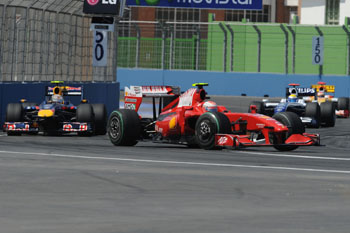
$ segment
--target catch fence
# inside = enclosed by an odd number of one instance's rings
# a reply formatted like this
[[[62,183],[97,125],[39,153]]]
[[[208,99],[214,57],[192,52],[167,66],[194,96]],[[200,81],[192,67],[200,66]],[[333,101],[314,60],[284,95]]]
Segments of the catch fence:
[[[0,81],[6,82],[11,81],[50,81],[54,80],[71,81],[115,81],[115,71],[113,71],[113,51],[116,51],[116,34],[109,32],[108,47],[109,49],[107,67],[93,67],[92,64],[93,33],[90,29],[91,18],[82,14],[82,8],[80,7],[74,12],[70,13],[50,10],[43,8],[23,7],[10,5],[0,4]]]

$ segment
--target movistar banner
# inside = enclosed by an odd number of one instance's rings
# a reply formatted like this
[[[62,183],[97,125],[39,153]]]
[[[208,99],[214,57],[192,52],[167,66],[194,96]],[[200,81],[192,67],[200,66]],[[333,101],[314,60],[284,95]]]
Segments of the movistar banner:
[[[258,10],[262,9],[262,0],[126,0],[126,5],[131,6],[142,6],[165,7],[188,8],[193,8],[226,9],[235,9]]]

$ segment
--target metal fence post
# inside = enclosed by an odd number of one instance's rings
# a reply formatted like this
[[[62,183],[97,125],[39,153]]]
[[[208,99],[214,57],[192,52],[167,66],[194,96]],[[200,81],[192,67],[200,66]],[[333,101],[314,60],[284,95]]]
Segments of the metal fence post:
[[[161,57],[161,69],[164,70],[165,68],[165,49],[166,31],[162,22],[159,22],[160,28],[161,26],[162,34],[162,48],[161,52],[162,50],[161,54],[162,52]]]
[[[46,70],[46,75],[48,75],[49,71],[50,53],[51,55],[50,51],[50,47],[51,33],[52,29],[51,31],[51,22],[50,15],[47,23],[47,44],[46,42],[47,46],[47,53]]]
[[[258,35],[258,63],[257,72],[260,72],[261,70],[261,32],[259,28],[258,29],[257,25],[253,25],[253,27],[256,31]]]
[[[200,28],[197,24],[196,31],[197,29],[196,33],[197,32],[196,49],[196,60],[195,69],[198,70],[199,68],[199,59],[200,45],[201,39]]]
[[[5,22],[6,18],[6,12],[7,4],[6,4],[4,5],[3,6],[2,23],[0,33],[1,31],[0,38],[0,81],[2,81],[4,80],[2,72],[3,62],[3,55],[4,51],[3,49],[4,33],[5,28],[6,24]]]
[[[288,32],[283,25],[284,24],[280,24],[280,28],[281,28],[285,35],[285,73],[288,74],[288,46],[289,42],[288,37]]]
[[[28,32],[29,15],[29,11],[31,7],[39,1],[40,0],[35,0],[37,1],[33,1],[26,9],[26,15],[24,29],[25,30],[24,35],[24,43],[23,41],[24,46],[23,51],[24,51],[23,56],[23,62],[22,73],[22,77],[23,81],[26,81],[26,73],[27,55],[28,52],[27,49],[28,48],[27,43],[27,37],[29,42],[30,40],[30,29]]]
[[[135,23],[132,24],[136,31],[137,40],[136,43],[135,64],[135,68],[138,68],[139,67],[139,63],[140,49],[140,45],[141,35],[139,26]]]
[[[319,68],[319,77],[321,80],[321,78],[323,74],[323,65],[320,65]],[[315,28],[320,36],[321,36],[325,35],[323,33],[318,26],[315,26]]]
[[[73,67],[73,76],[72,80],[75,81],[76,77],[77,56],[77,45],[78,33],[77,35],[78,27],[78,16],[76,16],[75,21],[75,28],[74,39],[75,37],[74,42],[74,49],[73,54],[74,58]]]
[[[231,25],[226,24],[226,26],[228,29],[231,35],[231,39],[230,44],[231,44],[230,53],[230,71],[233,72],[234,70],[234,32],[231,26]]]
[[[73,45],[73,13],[71,13],[70,16],[70,31],[69,36],[70,34],[68,48],[69,48],[68,51],[68,55],[67,72],[67,81],[69,81],[70,73],[70,69],[72,62],[72,53],[73,47],[72,49]]]
[[[119,30],[118,32],[119,21],[118,17],[114,17],[114,48],[112,62],[113,62],[112,67],[113,73],[112,71],[113,76],[113,80],[111,81],[117,81],[117,77],[118,57],[118,42]]]
[[[350,73],[350,32],[348,28],[344,25],[342,27],[345,32],[347,35],[347,56],[346,69],[346,73],[349,77]]]
[[[55,41],[54,54],[53,71],[53,75],[54,75],[52,80],[55,80],[56,76],[56,70],[57,58],[58,42],[58,37],[59,25],[58,20],[59,22],[59,13],[57,10],[56,14],[55,27]]]
[[[223,63],[223,71],[226,72],[227,70],[226,63],[227,57],[226,59],[227,55],[227,32],[223,24],[220,21],[219,25],[222,30],[224,33],[224,41],[223,54],[224,52],[223,58],[224,62]]]
[[[174,42],[174,27],[170,25],[169,24],[170,36],[170,40],[171,38],[170,44],[169,59],[169,69],[170,71],[173,67],[173,58]]]
[[[43,47],[44,41],[44,34],[45,36],[44,29],[44,21],[46,10],[45,8],[42,12],[41,21],[41,38],[40,42],[41,46],[40,47],[40,53],[39,76],[39,80],[42,81],[43,68],[43,53],[44,45]],[[47,35],[49,35],[48,31],[46,34]],[[49,62],[48,59],[47,62]]]
[[[287,26],[288,30],[291,32],[292,36],[292,73],[295,74],[296,57],[296,34],[294,30],[293,30],[291,26]]]
[[[16,45],[17,39],[17,35],[16,30],[17,32],[16,14],[16,9],[17,8],[13,7],[13,37],[12,52],[11,59],[12,57],[11,72],[11,81],[13,81],[14,71],[15,60],[17,56]],[[15,81],[17,81],[17,77],[15,77]]]

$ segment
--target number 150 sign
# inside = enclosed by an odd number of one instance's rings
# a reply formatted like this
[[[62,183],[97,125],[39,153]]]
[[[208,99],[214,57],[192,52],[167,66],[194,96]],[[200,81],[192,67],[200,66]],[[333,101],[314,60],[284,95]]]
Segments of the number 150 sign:
[[[312,64],[315,65],[323,65],[324,51],[324,37],[322,36],[314,36],[312,42],[312,60],[313,58]]]
[[[108,49],[107,44],[108,39],[107,34],[108,36],[107,31],[100,31],[96,30],[94,31],[93,52],[93,66],[107,66]]]

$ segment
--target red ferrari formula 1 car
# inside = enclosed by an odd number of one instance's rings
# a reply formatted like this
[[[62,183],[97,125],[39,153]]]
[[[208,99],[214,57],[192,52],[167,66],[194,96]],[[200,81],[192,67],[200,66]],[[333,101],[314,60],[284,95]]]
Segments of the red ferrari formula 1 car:
[[[133,146],[139,141],[151,140],[154,142],[185,144],[192,147],[200,147],[204,149],[231,148],[237,148],[255,146],[272,146],[281,151],[288,151],[293,150],[300,146],[320,145],[320,138],[318,134],[309,134],[304,132],[305,130],[300,118],[294,112],[285,112],[279,113],[271,117],[255,113],[254,105],[252,108],[252,113],[236,113],[228,111],[224,106],[218,106],[214,101],[208,101],[207,94],[203,87],[209,85],[205,83],[192,84],[197,88],[192,88],[180,95],[180,91],[178,87],[165,86],[132,86],[129,88],[125,87],[125,108],[113,111],[110,116],[108,121],[107,128],[109,137],[112,143],[117,146]],[[138,111],[142,101],[147,97],[153,98],[153,117],[146,118],[139,116]],[[155,99],[159,99],[158,103]]]

